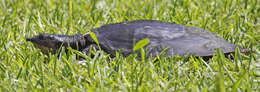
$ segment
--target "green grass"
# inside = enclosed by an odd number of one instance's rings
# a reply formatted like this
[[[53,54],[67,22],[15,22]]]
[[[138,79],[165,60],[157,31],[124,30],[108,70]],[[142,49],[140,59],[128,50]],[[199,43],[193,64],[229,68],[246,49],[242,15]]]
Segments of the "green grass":
[[[65,0],[1,0],[0,5],[0,87],[1,91],[102,91],[183,91],[213,91],[217,92],[226,91],[231,91],[235,92],[240,91],[259,91],[260,89],[260,30],[260,0],[155,0]],[[186,57],[161,57],[155,62],[150,58],[141,59],[132,55],[128,57],[123,57],[119,54],[114,58],[109,58],[107,54],[101,51],[96,51],[96,55],[93,59],[87,56],[83,64],[79,64],[75,54],[81,53],[71,50],[71,53],[52,54],[46,55],[42,53],[30,43],[25,41],[26,37],[31,37],[40,33],[51,33],[72,35],[78,33],[86,33],[92,29],[100,26],[106,24],[139,19],[149,19],[165,21],[185,25],[199,27],[206,29],[217,34],[232,43],[237,44],[242,47],[254,50],[256,52],[247,56],[237,51],[233,60],[228,58],[223,57],[223,53],[219,53],[207,62],[200,58]]]

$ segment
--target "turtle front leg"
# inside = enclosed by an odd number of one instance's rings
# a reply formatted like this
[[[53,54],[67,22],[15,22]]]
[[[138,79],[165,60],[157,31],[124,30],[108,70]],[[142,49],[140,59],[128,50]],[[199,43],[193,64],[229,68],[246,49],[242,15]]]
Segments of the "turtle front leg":
[[[90,44],[90,45],[83,49],[82,52],[86,55],[91,57],[92,59],[94,57],[96,53],[95,52],[99,49],[98,45],[94,44]]]

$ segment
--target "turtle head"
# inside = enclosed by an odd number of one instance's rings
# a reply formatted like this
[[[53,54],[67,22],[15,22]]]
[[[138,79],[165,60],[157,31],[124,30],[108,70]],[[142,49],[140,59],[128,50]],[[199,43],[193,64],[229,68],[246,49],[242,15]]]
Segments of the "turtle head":
[[[36,36],[31,38],[27,38],[26,40],[32,42],[36,47],[40,48],[43,53],[49,53],[47,52],[57,53],[61,46],[62,47],[66,47],[64,48],[71,47],[73,49],[77,50],[81,50],[80,51],[86,47],[88,45],[86,40],[84,36],[81,34],[72,35],[72,36],[67,35],[63,35],[47,34],[42,34],[42,33]]]
[[[42,34],[42,33],[38,35],[31,38],[27,38],[26,41],[29,41],[33,43],[37,48],[42,49],[40,50],[44,53],[53,52],[51,53],[56,53],[56,52],[62,45],[63,44],[62,39],[60,39],[57,35],[51,34]]]

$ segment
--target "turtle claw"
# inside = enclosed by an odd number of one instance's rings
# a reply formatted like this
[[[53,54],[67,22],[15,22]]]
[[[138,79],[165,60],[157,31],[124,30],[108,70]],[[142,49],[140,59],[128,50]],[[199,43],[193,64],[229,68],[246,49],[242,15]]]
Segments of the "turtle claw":
[[[96,54],[92,52],[99,49],[98,45],[94,44],[89,45],[87,48],[86,48],[81,51],[86,55],[90,56],[92,59],[95,55]]]

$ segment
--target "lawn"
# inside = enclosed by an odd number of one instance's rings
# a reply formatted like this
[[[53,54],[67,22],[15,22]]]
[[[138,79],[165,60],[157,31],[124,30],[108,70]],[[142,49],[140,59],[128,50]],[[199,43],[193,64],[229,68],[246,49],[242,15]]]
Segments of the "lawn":
[[[100,92],[107,91],[142,91],[148,92],[153,91],[196,91],[210,91],[221,92],[226,91],[241,92],[260,91],[260,0],[1,0],[0,5],[0,85],[1,91],[66,91],[96,91]],[[31,37],[40,33],[62,34],[71,35],[79,33],[85,34],[93,29],[103,25],[125,21],[136,20],[143,20],[148,19],[165,21],[190,26],[199,27],[208,30],[217,34],[221,37],[230,42],[254,51],[254,53],[247,55],[241,53],[237,50],[234,55],[234,59],[227,58],[220,52],[208,60],[203,60],[202,58],[173,56],[174,57],[161,57],[156,61],[152,58],[139,59],[135,54],[125,57],[120,54],[111,59],[106,52],[100,51],[95,51],[96,55],[93,59],[85,55],[85,60],[78,61],[76,56],[82,54],[74,50],[70,50],[68,54],[63,51],[59,54],[44,54],[31,43],[26,41],[26,37]]]

